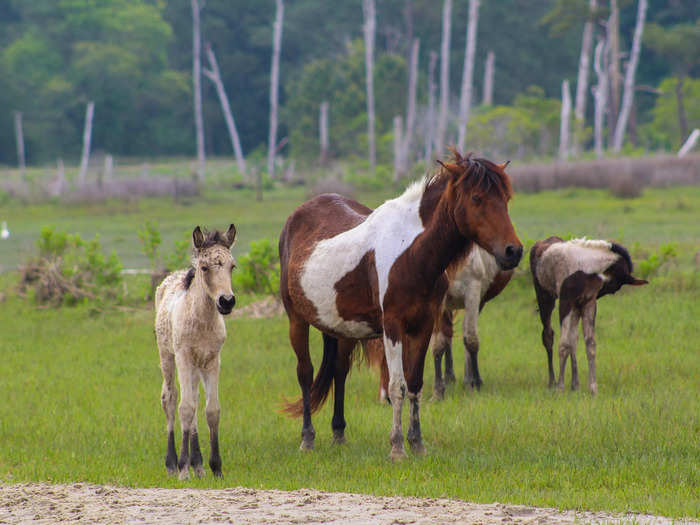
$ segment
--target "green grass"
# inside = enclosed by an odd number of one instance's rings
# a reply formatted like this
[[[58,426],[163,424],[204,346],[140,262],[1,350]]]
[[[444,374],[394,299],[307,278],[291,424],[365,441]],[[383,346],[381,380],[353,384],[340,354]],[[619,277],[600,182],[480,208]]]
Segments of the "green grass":
[[[519,276],[502,295],[486,307],[480,321],[483,390],[477,395],[459,385],[449,388],[444,402],[431,402],[432,364],[426,365],[422,426],[428,455],[394,464],[388,460],[391,410],[376,401],[378,376],[361,365],[352,370],[346,394],[347,445],[331,445],[330,404],[315,416],[316,450],[310,454],[299,453],[300,423],[278,412],[283,399],[297,399],[296,360],[288,342],[286,318],[229,320],[229,335],[222,354],[221,394],[222,410],[221,442],[225,478],[222,482],[210,476],[184,483],[165,476],[165,422],[159,400],[161,380],[150,309],[94,315],[86,308],[38,309],[11,292],[16,273],[0,277],[0,287],[8,296],[0,305],[0,383],[5,400],[0,406],[0,481],[83,481],[134,486],[199,487],[312,488],[388,495],[443,496],[478,502],[496,501],[574,509],[645,512],[676,517],[700,517],[700,397],[699,284],[692,260],[699,236],[700,188],[647,190],[641,199],[615,201],[603,192],[578,190],[516,196],[511,211],[522,239],[537,239],[552,234],[612,237],[647,252],[670,240],[679,244],[679,264],[645,287],[627,290],[600,301],[597,327],[599,396],[586,394],[586,358],[581,344],[578,353],[583,391],[559,394],[546,389],[546,365],[534,295],[526,276]],[[200,224],[222,227],[233,219],[241,235],[236,251],[243,254],[250,239],[277,235],[286,216],[305,196],[303,189],[271,192],[261,205],[254,202],[251,193],[207,193],[202,201],[183,206],[160,200],[65,208],[57,205],[5,206],[11,228],[30,248],[42,224],[50,224],[86,235],[96,232],[131,265],[143,264],[135,231],[148,218],[159,221],[167,239]],[[460,379],[465,350],[455,337],[455,365]],[[312,333],[313,363],[320,364],[320,336]],[[17,259],[3,244],[0,264],[11,266]],[[375,205],[390,195],[359,195],[364,202]],[[204,454],[208,454],[205,421],[200,417]]]

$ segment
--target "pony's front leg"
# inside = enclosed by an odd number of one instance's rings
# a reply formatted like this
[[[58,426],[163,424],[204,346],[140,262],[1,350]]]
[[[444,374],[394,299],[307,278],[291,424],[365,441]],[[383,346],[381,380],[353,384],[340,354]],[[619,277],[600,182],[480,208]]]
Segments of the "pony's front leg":
[[[595,322],[597,307],[596,300],[594,299],[584,305],[582,309],[582,317],[583,333],[586,347],[589,375],[589,389],[592,395],[597,394],[596,369],[596,352],[595,329]]]
[[[220,356],[211,363],[209,368],[203,371],[202,376],[206,398],[206,407],[205,409],[210,439],[210,452],[209,465],[215,477],[223,477],[222,470],[222,461],[220,456],[219,447],[218,431],[220,418],[220,406],[218,396],[218,389],[220,365]]]
[[[389,373],[389,384],[388,393],[392,408],[393,414],[392,430],[390,436],[390,442],[392,446],[390,457],[393,461],[404,458],[405,454],[403,442],[402,419],[402,409],[403,403],[407,390],[406,382],[404,376],[402,350],[402,344],[400,339],[394,339],[385,333],[384,338],[384,344],[385,352]]]
[[[404,351],[407,357],[406,362],[406,375],[408,391],[409,407],[409,427],[407,435],[407,439],[412,450],[415,454],[420,455],[425,454],[420,425],[420,400],[423,383],[423,378],[425,358],[429,341],[430,334],[429,329],[422,332],[424,333],[411,337],[406,335],[404,345]]]
[[[463,323],[463,340],[466,352],[465,360],[464,385],[480,390],[482,383],[478,366],[478,353],[479,349],[478,326],[479,305],[481,298],[481,290],[479,285],[470,287],[465,294],[465,313]]]
[[[191,463],[190,448],[190,442],[195,426],[196,405],[193,395],[195,383],[195,369],[191,361],[178,352],[176,355],[176,361],[181,392],[181,399],[179,407],[179,413],[182,431],[182,443],[180,457],[178,462],[179,476],[179,480],[185,480],[189,478],[189,468]]]
[[[177,405],[177,396],[175,380],[175,359],[173,354],[166,350],[160,350],[160,355],[161,369],[163,377],[163,382],[161,394],[161,403],[166,416],[168,438],[167,441],[167,450],[165,459],[165,463],[168,475],[174,475],[177,470],[177,453],[175,448],[174,427],[175,412]]]

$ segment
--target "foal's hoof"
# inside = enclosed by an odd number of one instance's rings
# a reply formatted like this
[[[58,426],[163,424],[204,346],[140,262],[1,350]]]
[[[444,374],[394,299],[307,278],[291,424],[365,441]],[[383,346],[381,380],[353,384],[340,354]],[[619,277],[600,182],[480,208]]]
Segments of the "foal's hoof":
[[[213,474],[215,478],[223,479],[223,474],[221,470],[217,470],[219,471],[213,471]]]
[[[194,466],[193,469],[194,473],[197,478],[201,478],[205,475],[205,471],[202,465],[200,464],[201,465]]]
[[[389,456],[389,459],[393,461],[400,461],[406,458],[406,454],[404,449],[403,446],[397,447],[398,446],[393,446]]]
[[[417,456],[421,456],[425,455],[426,451],[422,441],[412,442],[409,441],[409,445],[413,454]]]
[[[314,447],[314,442],[312,441],[306,440],[302,440],[300,447],[299,447],[301,451],[313,451]]]
[[[445,374],[445,378],[444,380],[446,384],[453,384],[456,382],[456,378],[455,374],[450,372],[446,372]]]
[[[596,396],[597,394],[598,389],[597,388],[597,384],[595,383],[593,383],[589,385],[589,387],[591,395]]]
[[[344,434],[345,433],[334,431],[333,436],[333,443],[337,445],[340,445],[346,443],[346,438]]]
[[[444,399],[445,393],[445,389],[444,385],[439,386],[435,385],[433,392],[433,400],[438,401],[440,401]]]
[[[189,469],[190,468],[186,468],[179,471],[179,480],[182,481],[188,480],[190,478]]]

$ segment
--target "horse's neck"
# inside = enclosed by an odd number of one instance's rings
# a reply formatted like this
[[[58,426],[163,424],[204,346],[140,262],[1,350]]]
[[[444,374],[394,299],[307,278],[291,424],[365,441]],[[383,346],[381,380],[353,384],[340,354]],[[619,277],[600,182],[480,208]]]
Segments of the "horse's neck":
[[[192,314],[203,321],[205,321],[210,318],[215,318],[217,313],[215,302],[209,297],[199,276],[195,276],[186,297],[190,307],[189,309]]]

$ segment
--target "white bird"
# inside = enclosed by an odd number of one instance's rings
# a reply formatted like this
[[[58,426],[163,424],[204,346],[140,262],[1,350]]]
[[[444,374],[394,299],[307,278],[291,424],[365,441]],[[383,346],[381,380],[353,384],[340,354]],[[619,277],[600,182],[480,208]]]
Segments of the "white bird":
[[[2,221],[2,226],[0,232],[0,238],[5,239],[9,238],[10,234],[9,230],[8,230],[6,221]]]

